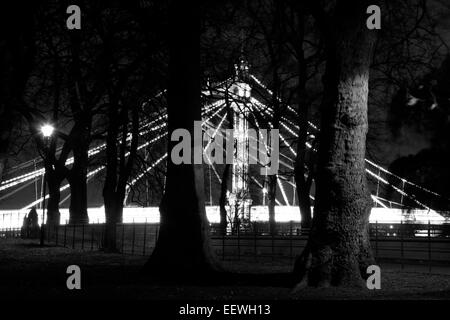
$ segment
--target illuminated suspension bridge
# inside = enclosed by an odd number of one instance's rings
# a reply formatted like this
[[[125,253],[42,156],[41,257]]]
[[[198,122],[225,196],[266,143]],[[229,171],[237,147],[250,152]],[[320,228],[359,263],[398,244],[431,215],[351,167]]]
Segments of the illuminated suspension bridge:
[[[227,193],[227,205],[230,221],[233,216],[254,221],[268,220],[267,195],[267,176],[259,174],[261,168],[268,167],[256,157],[255,146],[264,147],[268,154],[271,146],[261,137],[261,129],[273,129],[272,119],[274,112],[267,101],[271,99],[272,93],[258,78],[249,72],[247,64],[242,61],[236,68],[236,73],[233,77],[215,85],[202,93],[206,102],[202,112],[202,125],[207,138],[204,150],[205,152],[219,135],[227,142],[226,128],[232,128],[235,133],[233,137],[233,162],[230,172],[230,187]],[[428,223],[441,224],[449,221],[445,213],[433,207],[434,201],[427,201],[423,199],[450,201],[437,193],[397,175],[366,158],[366,171],[372,195],[373,207],[370,218],[371,222],[389,222],[412,221],[416,223]],[[159,222],[158,198],[148,200],[149,186],[152,172],[158,171],[164,172],[168,157],[164,147],[160,148],[167,140],[167,114],[164,108],[160,108],[163,112],[155,113],[151,120],[140,123],[140,141],[146,141],[138,145],[138,151],[143,153],[146,160],[154,159],[135,172],[127,187],[123,222]],[[45,171],[41,158],[36,158],[9,169],[5,174],[6,179],[0,184],[0,228],[20,227],[24,217],[32,207],[38,207],[50,196],[42,193],[42,182]],[[300,216],[295,182],[293,176],[296,154],[296,144],[299,128],[295,121],[298,117],[297,111],[288,105],[285,114],[281,115],[279,123],[279,170],[276,176],[277,187],[275,212],[277,221],[300,221]],[[207,214],[210,222],[218,222],[220,218],[218,203],[225,164],[215,163],[205,155],[205,186],[207,202]],[[61,225],[68,221],[69,212],[64,206],[70,198],[69,183],[61,185]],[[103,207],[99,205],[88,208],[90,223],[101,223],[105,220]],[[86,178],[90,184],[98,183],[105,169],[104,165],[91,166]],[[319,128],[308,121],[308,139],[306,146],[310,152],[315,152],[313,141],[319,133]],[[91,148],[87,154],[92,163],[102,163],[93,159],[100,159],[106,148],[106,142]],[[148,198],[145,205],[136,205],[131,195],[141,187]],[[154,98],[144,103],[143,108],[149,108],[153,102]],[[314,183],[310,195],[312,206],[314,203]],[[257,131],[258,137],[248,134],[251,128]],[[73,164],[74,158],[67,158],[66,167]],[[161,92],[157,97],[163,96],[166,92]],[[131,134],[126,140],[131,141]]]

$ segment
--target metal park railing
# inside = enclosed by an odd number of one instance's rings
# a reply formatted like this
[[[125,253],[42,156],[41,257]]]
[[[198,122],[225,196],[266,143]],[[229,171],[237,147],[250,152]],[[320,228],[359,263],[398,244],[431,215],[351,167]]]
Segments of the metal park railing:
[[[20,238],[21,236],[21,229],[19,228],[4,228],[0,229],[0,239],[16,238]]]
[[[299,224],[292,222],[277,224],[277,233],[270,234],[267,222],[249,224],[244,228],[237,228],[222,234],[218,225],[211,225],[211,244],[215,252],[222,260],[266,261],[286,263],[292,263],[296,256],[301,253],[306,244],[308,237],[308,230],[301,229]],[[391,261],[403,265],[411,263],[417,263],[428,265],[430,270],[433,265],[450,265],[450,238],[448,234],[448,225],[418,224],[399,223],[395,224],[376,224],[370,224],[370,232],[372,249],[375,257],[379,260]],[[101,250],[105,224],[87,224],[81,225],[67,224],[56,227],[44,229],[45,243],[53,245],[82,250]],[[159,223],[122,223],[117,225],[117,249],[124,254],[150,256],[158,237]],[[24,229],[0,229],[0,238],[27,237],[34,234]]]

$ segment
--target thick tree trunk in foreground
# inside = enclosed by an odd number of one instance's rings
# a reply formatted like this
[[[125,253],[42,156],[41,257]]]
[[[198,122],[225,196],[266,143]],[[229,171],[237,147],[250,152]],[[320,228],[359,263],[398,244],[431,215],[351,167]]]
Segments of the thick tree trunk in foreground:
[[[185,164],[175,165],[170,157],[172,148],[178,143],[169,141],[165,192],[160,207],[161,220],[159,234],[155,249],[146,265],[146,271],[156,276],[166,275],[172,279],[177,276],[181,280],[202,280],[208,273],[213,272],[219,268],[210,246],[209,233],[209,224],[206,217],[204,198],[204,189],[203,166],[199,164]],[[168,130],[170,136],[175,129],[184,128],[191,133],[191,154],[201,151],[200,146],[197,150],[193,147],[194,127],[194,121],[201,121],[201,106],[200,95],[201,91],[200,72],[200,10],[194,3],[182,1],[173,1],[170,10],[169,56],[170,54],[169,70],[168,105]]]
[[[325,89],[323,103],[318,165],[316,180],[317,186],[313,225],[307,247],[296,263],[295,273],[299,280],[308,273],[298,287],[308,284],[315,286],[362,286],[367,266],[373,263],[369,241],[368,226],[371,204],[369,193],[366,183],[365,166],[365,156],[366,136],[368,128],[367,117],[367,107],[369,72],[374,35],[373,31],[369,31],[365,25],[367,2],[358,0],[337,2],[335,24],[331,28],[337,32],[328,44],[328,53],[327,68],[324,80]]]

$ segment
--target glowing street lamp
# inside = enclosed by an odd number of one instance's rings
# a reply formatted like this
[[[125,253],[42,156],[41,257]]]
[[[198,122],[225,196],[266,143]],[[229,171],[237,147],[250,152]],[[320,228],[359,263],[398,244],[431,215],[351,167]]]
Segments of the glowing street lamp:
[[[44,137],[45,138],[50,138],[54,131],[54,127],[53,126],[49,124],[46,124],[41,127],[41,132]]]
[[[40,245],[43,246],[44,244],[44,238],[45,232],[44,233],[45,212],[45,205],[46,185],[46,176],[47,176],[46,172],[44,172],[43,191],[43,206],[41,228],[40,241]],[[53,126],[49,124],[45,124],[40,129],[43,136],[45,140],[46,146],[46,148],[49,148],[49,141],[54,131],[54,127]]]
[[[262,188],[263,198],[263,206],[265,206],[265,201],[266,195],[268,192],[266,188],[264,187]]]

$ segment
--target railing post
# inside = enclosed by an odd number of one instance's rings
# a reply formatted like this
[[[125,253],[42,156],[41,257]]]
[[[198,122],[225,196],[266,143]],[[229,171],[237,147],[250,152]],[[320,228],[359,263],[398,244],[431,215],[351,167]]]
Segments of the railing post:
[[[274,261],[274,232],[271,232],[271,245],[272,257],[272,261]]]
[[[143,256],[145,256],[146,250],[146,244],[147,228],[147,218],[146,218],[144,226],[143,244]]]
[[[135,243],[135,223],[133,218],[133,222],[132,237],[132,249],[131,254],[134,255]]]
[[[224,232],[222,232],[222,260],[225,260],[225,239],[226,231]]]
[[[292,235],[293,229],[293,223],[291,219],[290,224],[289,236],[290,238],[290,260],[292,263],[293,255],[293,233]]]
[[[121,242],[122,248],[122,254],[124,254],[124,240],[125,226],[122,220],[122,233],[121,240],[122,244]]]
[[[376,247],[375,256],[377,259],[378,255],[378,221],[376,221],[375,224],[375,249]]]
[[[66,247],[67,233],[67,222],[64,226],[64,239],[63,246]]]
[[[403,234],[403,221],[401,221],[400,226],[400,230],[399,230],[401,242],[401,268],[403,271],[404,267],[404,251]]]
[[[72,248],[75,249],[75,245],[76,229],[76,224],[73,224],[73,232],[72,236],[73,234],[72,243]]]
[[[240,222],[238,225],[237,235],[238,247],[238,260],[240,260]]]
[[[428,220],[428,262],[429,267],[428,269],[430,274],[431,270],[431,227],[430,220]]]
[[[100,228],[101,228],[101,235],[100,239],[99,248],[104,246],[104,241],[105,233],[106,223],[103,223]]]
[[[256,262],[257,259],[257,231],[256,222],[257,221],[253,222],[254,241],[254,258]]]
[[[83,251],[84,249],[85,233],[85,223],[83,223],[82,226],[82,247],[81,247]]]
[[[91,251],[93,251],[94,245],[94,227],[96,226],[92,225],[91,228]]]

